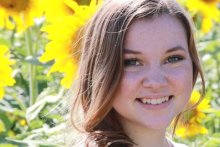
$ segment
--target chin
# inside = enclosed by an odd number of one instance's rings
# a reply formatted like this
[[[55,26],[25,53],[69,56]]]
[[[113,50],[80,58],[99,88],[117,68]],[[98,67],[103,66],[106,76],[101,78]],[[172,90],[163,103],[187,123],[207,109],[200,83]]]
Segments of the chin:
[[[155,130],[166,130],[166,127],[167,129],[170,125],[171,121],[155,121],[150,123],[148,122],[147,122],[143,124],[142,125],[147,128]]]

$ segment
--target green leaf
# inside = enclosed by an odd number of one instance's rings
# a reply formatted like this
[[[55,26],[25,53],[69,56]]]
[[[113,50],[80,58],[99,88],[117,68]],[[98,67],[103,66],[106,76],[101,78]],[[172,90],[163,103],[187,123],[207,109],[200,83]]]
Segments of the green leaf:
[[[0,147],[19,147],[17,145],[9,144],[0,144]]]
[[[207,147],[219,147],[220,145],[220,139],[219,138],[215,138],[211,137],[212,138],[209,138],[205,144],[202,146]]]
[[[33,105],[31,106],[27,109],[26,118],[28,122],[29,122],[37,118],[40,114],[40,113],[46,105],[46,104],[55,103],[60,99],[61,99],[63,95],[63,91],[62,89],[58,95],[48,95],[42,98],[38,98],[36,99],[40,101],[38,101]],[[48,92],[43,92],[39,97],[42,97],[43,94],[43,96]]]
[[[38,119],[36,120],[31,121],[29,125],[31,127],[31,131],[32,130],[42,127],[44,123],[42,123],[44,122]]]
[[[211,109],[203,110],[206,114],[207,113],[214,114],[216,118],[217,117],[220,117],[220,110],[215,109],[213,108],[209,108]]]
[[[4,113],[0,111],[0,118],[4,124],[6,131],[10,130],[10,128],[11,128],[13,124],[10,120],[6,114],[7,113]]]

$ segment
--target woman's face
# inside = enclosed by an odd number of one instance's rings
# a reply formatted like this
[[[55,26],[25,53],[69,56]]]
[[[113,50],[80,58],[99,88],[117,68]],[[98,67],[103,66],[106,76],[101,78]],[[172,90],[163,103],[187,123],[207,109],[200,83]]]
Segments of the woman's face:
[[[126,129],[138,127],[153,129],[165,129],[169,125],[173,118],[183,110],[190,96],[193,86],[193,74],[192,63],[188,49],[186,33],[181,23],[177,18],[167,15],[163,15],[156,18],[150,19],[146,18],[134,21],[130,26],[125,36],[124,53],[124,67],[123,76],[118,89],[114,98],[113,107],[117,112],[119,120],[126,131]]]

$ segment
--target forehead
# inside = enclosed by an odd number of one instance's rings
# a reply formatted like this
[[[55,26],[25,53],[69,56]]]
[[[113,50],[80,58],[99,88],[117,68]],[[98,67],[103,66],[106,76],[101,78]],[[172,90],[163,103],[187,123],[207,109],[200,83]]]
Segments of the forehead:
[[[184,48],[188,48],[187,41],[186,32],[180,20],[173,16],[166,14],[160,16],[151,18],[143,18],[133,21],[128,28],[127,33],[126,31],[124,43],[125,48],[133,49],[154,48],[165,48],[174,46],[179,45],[183,46]]]

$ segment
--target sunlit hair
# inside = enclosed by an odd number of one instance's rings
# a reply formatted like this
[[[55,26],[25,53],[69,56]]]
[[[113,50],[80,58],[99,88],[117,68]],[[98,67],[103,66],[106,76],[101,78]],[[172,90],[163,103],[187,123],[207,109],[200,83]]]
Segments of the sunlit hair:
[[[193,66],[193,85],[194,85],[199,74],[201,78],[202,91],[201,89],[202,96],[204,95],[205,87],[203,75],[195,44],[193,33],[192,25],[188,15],[186,13],[175,1],[169,0],[105,0],[102,6],[85,27],[83,38],[81,42],[81,57],[79,67],[78,78],[74,85],[74,89],[71,89],[75,95],[72,96],[73,102],[71,113],[72,124],[78,131],[87,136],[85,143],[89,146],[94,143],[97,147],[111,146],[116,147],[133,146],[134,142],[125,134],[120,124],[115,116],[115,112],[112,108],[113,98],[122,77],[124,65],[123,64],[123,49],[125,34],[132,22],[138,19],[150,19],[165,14],[175,17],[180,21],[184,28],[186,33],[188,43],[188,47]],[[175,119],[174,131],[179,118],[181,114],[179,114]],[[202,97],[201,97],[198,103],[201,101]]]

